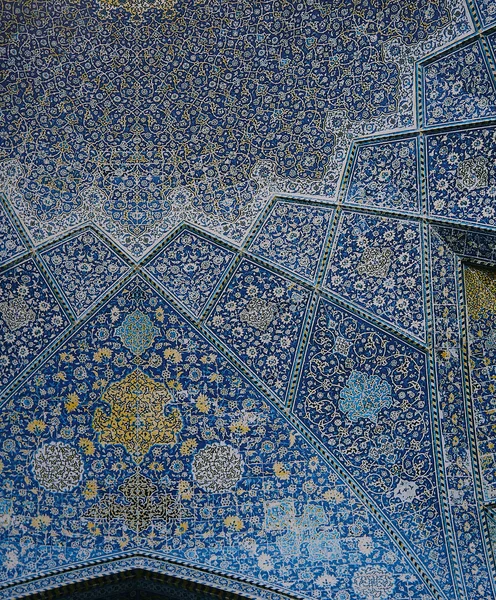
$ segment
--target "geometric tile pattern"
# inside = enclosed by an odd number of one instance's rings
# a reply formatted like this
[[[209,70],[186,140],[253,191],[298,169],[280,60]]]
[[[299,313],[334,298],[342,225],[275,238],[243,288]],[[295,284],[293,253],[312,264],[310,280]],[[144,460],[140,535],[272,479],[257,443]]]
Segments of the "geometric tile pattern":
[[[494,597],[491,586],[491,567],[485,557],[490,550],[485,543],[484,521],[481,517],[481,503],[483,499],[474,490],[476,472],[477,456],[472,456],[467,419],[474,417],[467,412],[467,400],[465,396],[466,374],[464,367],[464,354],[467,349],[463,347],[464,307],[459,304],[457,296],[457,281],[460,276],[458,257],[444,240],[453,238],[446,235],[447,227],[443,227],[442,236],[434,226],[431,230],[429,251],[432,288],[434,338],[433,348],[435,363],[436,402],[440,417],[440,429],[443,442],[444,470],[446,481],[445,503],[449,507],[450,517],[453,523],[453,534],[460,553],[461,584],[467,591],[467,597],[481,598]],[[480,253],[472,250],[470,254],[474,256]],[[471,236],[474,243],[476,235],[474,231]],[[480,249],[484,249],[484,240]]]
[[[91,322],[76,333],[26,381],[9,403],[0,424],[3,440],[1,497],[3,535],[0,544],[4,572],[11,578],[50,571],[76,561],[85,561],[138,548],[166,558],[188,561],[205,568],[242,572],[256,581],[272,583],[305,597],[346,597],[347,589],[355,589],[359,597],[389,597],[394,593],[405,599],[419,593],[423,599],[432,597],[400,548],[348,486],[244,377],[177,313],[143,282],[136,278],[97,312],[99,326],[108,330],[108,336],[95,336]],[[106,382],[114,384],[139,371],[149,380],[130,392],[135,398],[115,420],[113,431],[138,441],[141,437],[139,416],[147,402],[160,403],[168,416],[175,412],[178,429],[168,443],[157,441],[137,459],[127,444],[105,444],[98,415],[103,410],[113,418],[105,399]],[[115,333],[133,311],[141,311],[159,331],[137,368],[131,352]],[[152,400],[154,384],[167,387],[170,400],[159,394]]]
[[[302,205],[279,201],[274,206],[249,248],[251,252],[308,280],[313,281],[316,276],[323,250],[333,211],[313,206]]]
[[[69,325],[69,321],[34,261],[30,259],[4,272],[0,276],[0,391],[10,384],[12,380],[44,350]]]
[[[26,248],[7,213],[0,203],[0,265],[5,263],[14,258],[26,250]]]
[[[49,249],[41,253],[49,271],[56,281],[71,307],[78,316],[83,313],[130,269],[128,265],[106,244],[92,232],[88,230],[73,237],[59,245],[53,246]]]
[[[321,299],[314,319],[294,409],[295,413],[377,503],[391,521],[407,534],[407,539],[423,556],[428,557],[427,547],[436,548],[426,567],[448,586],[450,579],[448,560],[443,542],[443,528],[436,481],[428,399],[429,395],[425,356],[420,352],[347,311]]]
[[[421,232],[419,222],[408,221],[344,211],[339,220],[325,281],[325,288],[342,298],[351,302],[385,320],[390,324],[421,340],[425,339],[425,327]]]
[[[379,207],[405,211],[418,212],[420,208],[420,202],[418,180],[418,163],[417,159],[418,143],[416,138],[359,145],[353,163],[345,198],[346,203],[374,207]]]
[[[482,22],[483,27],[488,27],[496,23],[496,9],[493,2],[490,0],[475,0],[474,3],[477,9],[479,15]]]
[[[135,257],[142,256],[183,218],[240,242],[273,191],[334,195],[344,155],[341,149],[349,134],[411,125],[412,61],[427,49],[442,47],[470,29],[457,0],[426,0],[425,4],[395,0],[384,4],[380,19],[345,0],[333,0],[332,6],[316,7],[313,0],[304,0],[300,9],[290,4],[281,9],[277,0],[270,0],[266,10],[254,10],[250,0],[241,0],[239,5],[215,0],[215,10],[191,1],[147,0],[133,18],[126,9],[135,3],[81,0],[70,14],[63,7],[24,17],[6,5],[2,14],[8,30],[15,32],[6,45],[4,156],[17,162],[19,176],[12,188],[11,199],[37,242],[92,219]],[[45,60],[37,54],[47,39],[56,54]],[[212,29],[211,9],[216,11],[219,30]],[[94,59],[86,42],[90,37],[99,57]]]
[[[308,290],[245,259],[239,265],[226,288],[216,302],[207,319],[207,328],[280,398],[284,399],[288,389],[289,381],[297,350],[305,316],[311,295]]]
[[[492,117],[496,117],[496,85],[487,62],[483,48],[480,41],[476,41],[424,67],[423,73],[425,101],[425,120],[427,126],[454,123]]]
[[[479,129],[454,131],[426,136],[428,203],[429,214],[439,217],[492,226],[496,225],[496,128],[488,127]]]
[[[185,309],[191,312],[197,318],[208,302],[233,259],[234,253],[191,231],[184,230],[172,239],[146,266],[147,272],[178,300]]]
[[[457,255],[468,258],[486,260],[484,261],[496,262],[496,235],[493,233],[483,233],[479,231],[474,231],[442,226],[435,226],[435,233],[448,245],[450,250]]]
[[[495,20],[491,1],[478,0],[473,27],[464,0],[291,3],[170,0],[80,0],[27,7],[5,2],[0,9],[5,34],[0,125],[0,393],[0,598],[8,600],[81,579],[141,570],[184,578],[263,600],[317,599],[356,600],[488,600],[496,598],[494,412],[494,276],[496,227],[495,32],[481,30]],[[75,319],[72,325],[58,299],[63,296]],[[142,262],[127,261],[108,239]],[[319,271],[326,255],[323,289]]]

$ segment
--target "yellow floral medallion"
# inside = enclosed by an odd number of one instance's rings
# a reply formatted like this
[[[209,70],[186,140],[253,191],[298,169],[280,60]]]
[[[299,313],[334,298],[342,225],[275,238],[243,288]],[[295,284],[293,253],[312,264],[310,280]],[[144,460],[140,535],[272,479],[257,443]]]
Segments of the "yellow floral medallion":
[[[476,320],[492,313],[496,313],[496,272],[493,271],[467,267],[464,272],[468,313],[471,318]]]
[[[120,381],[112,384],[102,396],[102,400],[111,406],[110,415],[100,408],[95,411],[92,425],[94,430],[100,433],[99,441],[103,444],[122,444],[131,455],[135,463],[139,464],[152,446],[165,444],[174,445],[177,441],[176,436],[182,428],[183,424],[180,412],[176,407],[165,416],[164,408],[172,398],[168,389],[162,384],[152,379],[138,369],[129,374]]]

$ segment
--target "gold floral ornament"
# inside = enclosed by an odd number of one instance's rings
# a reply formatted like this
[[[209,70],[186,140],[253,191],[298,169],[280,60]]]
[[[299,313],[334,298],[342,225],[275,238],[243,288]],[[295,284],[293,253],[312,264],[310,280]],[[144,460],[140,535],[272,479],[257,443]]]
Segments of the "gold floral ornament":
[[[496,272],[475,268],[466,267],[464,274],[467,303],[467,309],[470,317],[475,320],[496,313]]]
[[[99,0],[99,4],[104,8],[114,10],[120,8],[128,12],[133,16],[140,16],[150,9],[156,9],[161,10],[166,13],[172,11],[176,0]]]
[[[153,445],[173,445],[177,442],[176,435],[181,431],[183,424],[180,412],[176,407],[168,414],[164,415],[164,406],[171,401],[171,394],[164,385],[152,379],[140,370],[136,369],[121,380],[111,385],[103,395],[102,400],[110,405],[111,409],[109,416],[101,409],[96,409],[92,425],[95,431],[100,433],[99,441],[103,444],[122,444],[138,465]]]

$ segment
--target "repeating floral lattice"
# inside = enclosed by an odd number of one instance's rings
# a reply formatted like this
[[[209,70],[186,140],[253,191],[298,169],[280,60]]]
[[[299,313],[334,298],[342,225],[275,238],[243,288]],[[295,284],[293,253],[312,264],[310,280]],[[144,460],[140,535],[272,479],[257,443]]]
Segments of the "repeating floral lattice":
[[[249,247],[250,251],[311,281],[315,279],[324,247],[333,212],[329,209],[278,201],[272,209],[268,217],[253,241]]]
[[[25,246],[19,235],[2,205],[0,203],[0,265],[5,263],[14,258],[26,250]]]
[[[437,560],[428,559],[428,569],[437,575],[448,590],[450,578],[448,560],[444,547],[442,519],[439,505],[430,427],[428,386],[425,357],[422,353],[330,302],[321,299],[314,321],[293,411],[351,473],[413,544],[419,548],[435,547]]]
[[[71,307],[77,315],[82,314],[100,297],[129,270],[128,265],[106,244],[90,231],[85,231],[59,245],[54,246],[41,254],[48,268],[67,299]]]
[[[437,403],[441,416],[440,425],[443,442],[448,503],[454,526],[454,534],[460,554],[464,584],[469,594],[482,599],[492,595],[489,568],[484,558],[486,551],[482,526],[478,515],[480,510],[474,490],[474,481],[464,393],[465,375],[463,366],[461,329],[464,317],[462,308],[457,301],[457,282],[458,274],[457,255],[450,249],[453,239],[461,240],[458,232],[444,228],[439,229],[432,227],[430,238],[430,250],[433,293],[433,310],[435,333],[435,362],[437,391]],[[476,233],[472,232],[470,236],[471,244],[464,244],[466,250],[458,256],[483,257],[487,238],[483,237],[480,247],[477,252]]]
[[[247,0],[236,5],[220,0],[209,2],[176,2],[172,12],[146,9],[165,3],[79,0],[68,9],[63,5],[37,5],[36,10],[18,12],[11,3],[4,2],[0,8],[6,34],[5,117],[2,129],[3,157],[14,160],[16,176],[9,179],[5,188],[35,240],[40,240],[92,219],[137,257],[143,255],[165,233],[185,218],[240,241],[273,191],[334,195],[351,135],[412,125],[413,60],[433,48],[447,43],[471,29],[460,2],[381,0],[373,6],[365,0],[353,6],[346,0],[321,5],[307,0],[298,6],[274,0],[255,6]]]
[[[311,294],[301,286],[279,276],[247,260],[243,260],[210,313],[207,322],[208,328],[252,371],[281,398],[285,398],[305,316]]]
[[[2,390],[53,341],[57,338],[68,325],[69,321],[38,268],[31,259],[4,272],[0,277],[0,386]]]
[[[202,312],[233,259],[234,253],[190,231],[183,231],[168,244],[146,267],[147,271],[188,310],[198,317]]]
[[[494,226],[496,222],[496,128],[492,127],[432,135],[427,137],[428,189],[429,210],[431,214],[457,220],[484,224]]]
[[[420,208],[420,201],[418,183],[417,138],[412,139],[361,145],[359,146],[355,157],[345,198],[347,203],[397,209],[404,211],[418,212]]]
[[[425,338],[425,328],[421,233],[419,223],[383,217],[379,217],[350,212],[344,212],[340,220],[332,250],[324,286],[341,297],[357,304],[420,339]]]
[[[2,476],[0,483],[1,576],[11,578],[42,572],[140,547],[161,556],[183,560],[212,569],[243,572],[245,577],[272,583],[307,597],[345,596],[350,589],[365,590],[368,594],[394,590],[406,597],[430,597],[430,593],[390,537],[347,486],[312,450],[308,444],[220,354],[142,281],[136,278],[96,313],[96,317],[61,346],[57,353],[38,369],[4,407],[0,428],[3,441],[0,450]],[[134,357],[115,334],[116,327],[134,310],[142,310],[160,331],[152,346],[141,355],[140,374],[144,386],[147,378],[169,390],[170,404],[181,416],[183,425],[174,444],[149,446],[138,467],[127,444],[102,444],[92,418],[105,407],[105,392],[136,369]],[[61,448],[77,465],[70,495],[39,485],[39,448]],[[204,450],[222,447],[243,463],[226,486],[209,491],[204,479],[210,454],[218,467],[218,453]],[[43,483],[55,481],[50,469],[60,474],[60,465],[44,461]],[[379,569],[382,581],[373,581]],[[134,425],[138,440],[140,423]],[[225,468],[236,467],[233,459]]]
[[[496,87],[482,47],[479,40],[444,57],[424,67],[424,93],[426,125],[434,125],[448,123],[455,123],[496,116]]]

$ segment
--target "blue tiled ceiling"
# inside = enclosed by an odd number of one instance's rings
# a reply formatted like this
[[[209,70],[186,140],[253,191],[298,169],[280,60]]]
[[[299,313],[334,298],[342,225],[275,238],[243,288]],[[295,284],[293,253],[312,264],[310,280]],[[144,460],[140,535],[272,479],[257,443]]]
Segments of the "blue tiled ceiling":
[[[232,598],[339,600],[496,600],[494,536],[496,286],[495,50],[494,13],[491,2],[358,0],[287,1],[76,0],[51,1],[2,2],[2,106],[0,128],[0,600],[40,593],[62,585],[139,570],[191,581]]]

